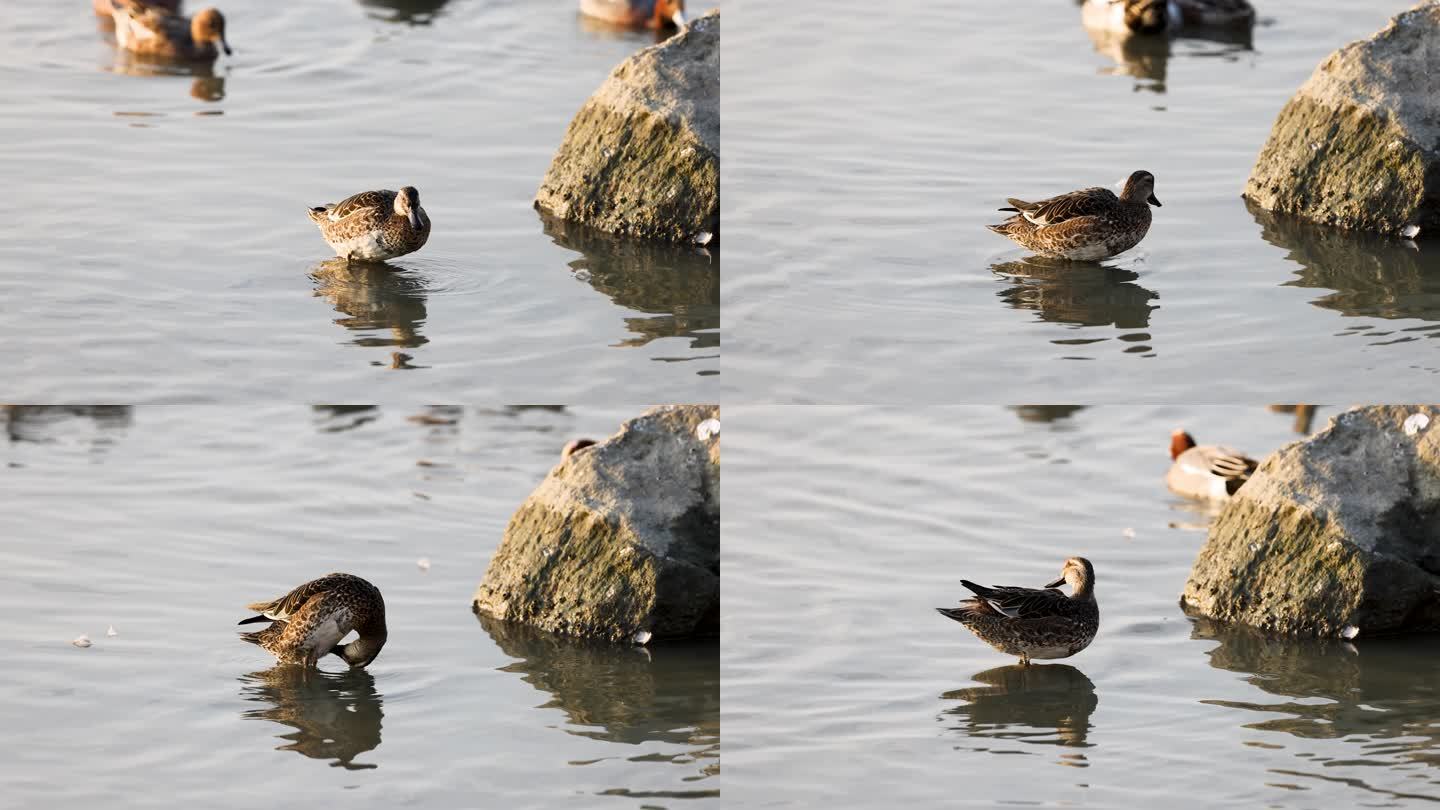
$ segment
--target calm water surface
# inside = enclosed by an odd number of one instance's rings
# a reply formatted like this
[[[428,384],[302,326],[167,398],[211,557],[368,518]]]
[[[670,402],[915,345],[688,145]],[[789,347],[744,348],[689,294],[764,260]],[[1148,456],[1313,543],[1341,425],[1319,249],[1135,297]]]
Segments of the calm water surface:
[[[8,434],[0,442],[0,639],[6,665],[0,668],[0,808],[80,808],[123,804],[176,807],[708,807],[719,804],[719,647],[715,644],[620,648],[564,641],[475,617],[468,602],[513,510],[545,475],[570,437],[607,435],[639,409],[327,409],[212,406],[29,410],[2,414]],[[332,570],[345,570],[368,578],[385,592],[390,636],[384,651],[368,669],[349,673],[335,657],[322,662],[325,672],[304,677],[236,638],[244,606]],[[84,650],[70,642],[84,632],[94,643]]]
[[[1178,40],[1124,45],[1089,35],[1073,0],[885,4],[834,0],[818,15],[805,5],[741,1],[726,52],[726,225],[734,252],[724,292],[731,343],[725,385],[734,392],[768,391],[775,399],[826,402],[1056,399],[1114,403],[1132,389],[1155,401],[1264,401],[1332,397],[1337,389],[1358,399],[1415,397],[1434,387],[1440,363],[1440,246],[1346,236],[1249,211],[1239,194],[1280,108],[1330,51],[1380,29],[1405,3],[1280,0],[1257,2],[1262,19],[1249,41]],[[1054,267],[986,229],[1006,197],[1039,198],[1085,186],[1113,184],[1141,167],[1155,172],[1161,208],[1140,247],[1102,265]]]
[[[1270,639],[1185,618],[1177,603],[1209,517],[1164,489],[1168,432],[1184,424],[1202,441],[1223,441],[1262,455],[1295,438],[1291,416],[1242,407],[956,408],[727,407],[730,475],[726,493],[723,715],[727,736],[727,802],[758,807],[1088,806],[1093,807],[1429,807],[1440,798],[1440,636],[1347,642]],[[934,611],[966,595],[958,579],[1036,587],[1054,578],[1065,556],[1087,555],[1096,566],[1102,629],[1091,647],[1072,658],[1022,669]]]
[[[13,4],[0,23],[0,168],[10,185],[0,202],[7,259],[0,270],[0,371],[8,397],[25,401],[119,400],[354,399],[372,401],[389,392],[429,394],[441,399],[584,401],[592,394],[644,387],[649,396],[690,400],[714,386],[719,367],[719,254],[628,244],[547,228],[529,202],[573,114],[622,58],[654,41],[654,34],[600,30],[577,18],[574,0],[266,3],[236,0],[222,4],[234,56],[207,70],[158,70],[119,55],[83,5]],[[346,272],[305,216],[305,209],[360,190],[417,186],[435,227],[427,246],[384,269]]]

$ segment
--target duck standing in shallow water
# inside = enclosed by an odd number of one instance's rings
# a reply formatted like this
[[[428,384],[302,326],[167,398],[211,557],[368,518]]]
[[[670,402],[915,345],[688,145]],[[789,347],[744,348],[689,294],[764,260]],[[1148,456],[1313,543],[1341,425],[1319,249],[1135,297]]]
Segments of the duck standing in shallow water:
[[[1199,446],[1188,432],[1177,429],[1172,433],[1170,451],[1172,464],[1166,475],[1167,486],[1175,493],[1191,498],[1221,500],[1229,497],[1247,481],[1258,466],[1256,460],[1230,448],[1211,445]]]
[[[1043,256],[1072,260],[1095,261],[1111,257],[1135,246],[1144,238],[1151,223],[1150,204],[1158,207],[1162,204],[1154,195],[1154,176],[1144,170],[1131,173],[1119,197],[1104,187],[1086,188],[1034,203],[1012,198],[1007,199],[1011,206],[999,209],[1016,213],[1000,225],[986,227]]]
[[[1082,9],[1082,23],[1088,28],[1140,34],[1174,33],[1184,27],[1231,27],[1248,26],[1254,23],[1255,11],[1247,0],[1086,0]]]
[[[210,62],[217,58],[221,49],[227,56],[233,54],[225,35],[225,19],[216,8],[204,9],[191,18],[172,13],[164,8],[151,6],[131,0],[112,0],[111,10],[117,45],[123,49],[142,55],[193,62]]]
[[[580,14],[619,26],[631,28],[648,28],[661,29],[671,26],[682,30],[686,24],[683,0],[580,0]]]
[[[1086,648],[1098,631],[1098,607],[1094,593],[1094,573],[1092,564],[1085,558],[1073,557],[1065,561],[1060,578],[1039,589],[1012,586],[986,587],[961,579],[962,585],[976,594],[976,598],[963,601],[955,608],[937,608],[938,612],[963,624],[982,640],[999,651],[1020,657],[1020,665],[1028,665],[1031,659],[1056,659],[1069,657]],[[1068,582],[1073,592],[1068,597],[1057,587]]]
[[[380,190],[362,192],[337,203],[311,208],[308,213],[311,220],[316,223],[326,241],[339,257],[353,260],[382,261],[417,251],[427,242],[432,223],[420,203],[418,190],[407,185],[398,191]]]
[[[266,621],[273,622],[266,629],[241,634],[244,640],[258,645],[275,655],[279,662],[314,666],[319,659],[332,653],[345,659],[352,668],[366,667],[378,655],[387,638],[384,602],[379,590],[366,580],[345,573],[333,573],[299,586],[286,595],[271,601],[252,603],[246,607],[262,614],[240,621],[240,625]],[[356,640],[344,645],[338,642],[353,630],[359,635]]]

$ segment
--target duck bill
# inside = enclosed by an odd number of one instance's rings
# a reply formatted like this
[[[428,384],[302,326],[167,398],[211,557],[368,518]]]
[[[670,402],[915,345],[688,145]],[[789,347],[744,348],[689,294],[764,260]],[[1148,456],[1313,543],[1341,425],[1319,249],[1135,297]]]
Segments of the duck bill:
[[[1063,576],[1049,583],[1048,583],[1043,587],[1047,588],[1057,588],[1064,584],[1065,580]]]
[[[417,231],[421,229],[421,224],[418,211],[414,209],[410,209],[408,212],[408,220],[412,229]]]
[[[1152,193],[1147,200],[1148,203],[1156,207],[1162,207],[1161,203]]]
[[[686,25],[686,19],[683,10],[677,10],[672,14],[671,19],[677,28],[678,29],[684,29]]]
[[[227,57],[233,55],[233,52],[227,41],[222,37],[220,41],[221,48]]]

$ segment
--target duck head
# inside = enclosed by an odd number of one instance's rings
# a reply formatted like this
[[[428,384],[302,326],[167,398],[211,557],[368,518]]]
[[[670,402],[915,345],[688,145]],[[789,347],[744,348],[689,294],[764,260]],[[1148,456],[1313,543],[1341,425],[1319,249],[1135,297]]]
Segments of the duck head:
[[[225,19],[219,10],[214,8],[206,8],[195,15],[191,21],[191,37],[196,45],[201,45],[207,42],[215,43],[227,56],[232,55],[232,51],[225,37]]]
[[[388,631],[383,629],[377,633],[361,637],[345,645],[335,645],[330,652],[346,660],[352,669],[365,667],[376,658],[386,642]]]
[[[673,25],[678,29],[684,29],[686,22],[683,0],[656,0],[655,7],[654,25],[658,28],[663,28],[668,25]]]
[[[1167,4],[1170,0],[1124,0],[1124,9],[1123,18],[1126,28],[1138,34],[1154,34],[1163,32],[1167,24]]]
[[[1134,203],[1139,202],[1145,202],[1160,208],[1161,204],[1153,192],[1155,179],[1151,172],[1140,170],[1132,173],[1127,180],[1120,196],[1125,201]]]
[[[1072,596],[1081,596],[1088,595],[1093,587],[1094,581],[1094,573],[1092,564],[1086,559],[1081,557],[1073,557],[1066,560],[1059,578],[1047,584],[1045,588],[1056,588],[1064,584],[1069,584],[1072,590]]]
[[[419,231],[422,226],[420,214],[421,208],[418,190],[413,187],[407,186],[399,191],[395,199],[394,210],[396,214],[407,217],[412,228]]]
[[[1172,461],[1176,459],[1187,450],[1196,446],[1196,443],[1192,436],[1182,429],[1176,429],[1171,435],[1170,453]]]

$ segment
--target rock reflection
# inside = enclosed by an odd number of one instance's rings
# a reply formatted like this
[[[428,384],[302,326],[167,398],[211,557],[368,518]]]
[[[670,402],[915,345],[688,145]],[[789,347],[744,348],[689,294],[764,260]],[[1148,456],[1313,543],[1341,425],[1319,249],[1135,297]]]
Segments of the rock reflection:
[[[1296,765],[1321,764],[1337,778],[1342,767],[1359,765],[1397,769],[1415,765],[1440,766],[1440,681],[1433,676],[1440,668],[1440,635],[1360,639],[1354,644],[1338,640],[1267,636],[1250,628],[1226,625],[1205,619],[1195,619],[1191,638],[1218,641],[1219,646],[1207,651],[1213,668],[1245,674],[1245,681],[1265,693],[1283,698],[1281,702],[1256,702],[1212,699],[1201,703],[1252,712],[1256,721],[1244,724],[1247,729],[1282,733],[1309,740],[1340,740],[1355,745],[1354,757],[1329,757],[1299,752]],[[1328,778],[1319,774],[1299,774]]]
[[[292,751],[313,759],[330,760],[330,766],[353,770],[377,768],[378,764],[354,762],[355,757],[378,747],[381,741],[382,699],[376,691],[374,677],[363,669],[332,673],[291,665],[284,665],[242,676],[242,699],[268,705],[242,712],[243,718],[267,720],[293,728],[293,732],[277,735],[288,742],[275,749]]]
[[[428,343],[428,339],[420,334],[420,328],[427,318],[425,282],[402,268],[384,263],[352,263],[336,258],[320,263],[310,274],[316,286],[314,295],[327,298],[336,310],[348,317],[335,319],[335,323],[360,334],[352,339],[355,344],[369,347],[392,346],[415,348]]]
[[[618,305],[643,315],[624,318],[626,327],[638,336],[620,345],[641,346],[659,338],[689,337],[692,349],[719,347],[720,275],[718,251],[621,239],[587,227],[541,214],[543,231],[558,245],[581,254],[581,258],[568,262],[573,273]]]
[[[449,0],[359,0],[361,6],[365,8],[368,17],[386,22],[405,24],[415,26],[432,24]]]
[[[568,719],[566,733],[606,741],[633,745],[658,742],[684,747],[677,754],[637,753],[632,759],[667,761],[695,769],[685,780],[692,783],[718,776],[720,728],[719,647],[712,643],[657,645],[649,648],[612,645],[558,637],[477,614],[478,622],[505,655],[519,659],[499,670],[514,674],[549,697],[542,707],[562,710]],[[718,795],[718,788],[664,793],[675,796]],[[624,788],[606,794],[622,795]]]
[[[954,690],[941,695],[942,699],[967,701],[964,705],[944,710],[940,718],[950,730],[972,739],[1011,740],[1025,743],[1074,747],[1090,747],[1087,738],[1091,727],[1090,718],[1099,703],[1095,687],[1088,677],[1072,666],[1061,664],[1023,666],[1014,664],[976,673],[971,679],[988,685]],[[1083,767],[1087,764],[1082,754],[1060,756],[1060,764]],[[981,750],[1000,751],[991,744]]]
[[[1090,327],[1113,325],[1118,329],[1147,329],[1158,294],[1138,284],[1138,273],[1112,266],[1032,256],[1021,260],[998,263],[991,266],[993,272],[1012,285],[997,293],[1001,300],[1015,309],[1035,312],[1042,321]],[[1148,333],[1140,332],[1121,336],[1129,345],[1125,350],[1132,353],[1150,352],[1152,339]],[[1061,344],[1096,342],[1104,338],[1089,340],[1063,340]]]
[[[1287,258],[1301,266],[1295,279],[1285,282],[1285,286],[1321,289],[1331,291],[1311,303],[1353,317],[1440,321],[1440,248],[1433,244],[1320,226],[1295,217],[1267,211],[1247,200],[1246,206],[1261,228],[1262,239],[1289,252]]]

